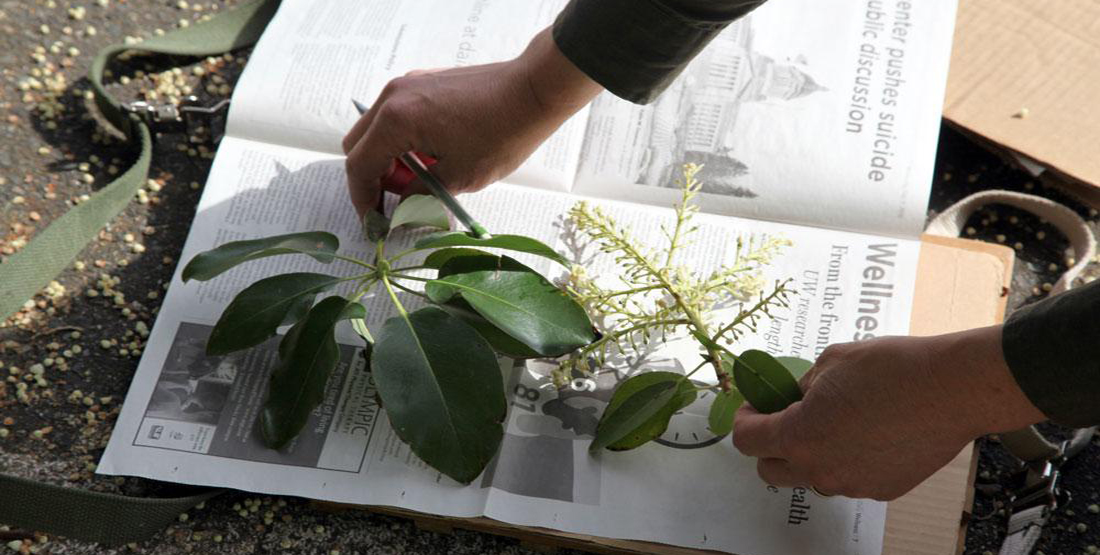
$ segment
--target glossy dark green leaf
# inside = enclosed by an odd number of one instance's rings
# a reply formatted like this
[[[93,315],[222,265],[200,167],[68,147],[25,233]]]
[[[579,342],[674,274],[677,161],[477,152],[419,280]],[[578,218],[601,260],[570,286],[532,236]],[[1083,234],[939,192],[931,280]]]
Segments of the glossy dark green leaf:
[[[761,350],[746,350],[732,364],[734,381],[737,387],[748,402],[758,411],[765,414],[777,412],[802,398],[802,392],[797,382],[788,369],[771,355]]]
[[[492,256],[490,253],[476,249],[458,247],[460,248],[445,248],[434,251],[425,258],[422,265],[428,268],[438,269],[442,268],[444,264],[453,258],[464,256]]]
[[[708,421],[711,432],[719,436],[729,434],[732,430],[736,412],[744,402],[744,398],[739,391],[730,389],[730,391],[719,391],[710,408]]]
[[[642,445],[664,433],[673,414],[694,401],[697,394],[691,381],[684,379],[683,375],[671,372],[649,372],[628,378],[617,387],[598,424],[594,441],[589,448],[592,453],[606,447],[611,450],[628,450]]]
[[[369,242],[374,243],[387,237],[390,229],[390,220],[377,210],[367,210],[363,217],[362,224],[364,234]]]
[[[518,340],[510,336],[486,320],[479,314],[464,300],[460,297],[455,297],[446,303],[439,305],[443,309],[459,317],[472,326],[491,346],[495,352],[508,357],[521,359],[534,358],[543,356]]]
[[[813,366],[813,362],[796,357],[784,356],[780,356],[775,359],[789,371],[796,381],[801,379]]]
[[[210,355],[222,355],[256,345],[275,335],[277,328],[285,323],[293,311],[299,312],[295,321],[299,320],[309,308],[316,294],[330,289],[342,279],[319,273],[292,273],[273,276],[259,280],[240,292],[228,305],[215,325],[207,341],[206,352]]]
[[[282,321],[282,325],[293,325],[302,319],[313,305],[314,297],[310,296],[303,296],[298,298],[297,302],[293,303]]]
[[[419,249],[454,247],[464,247],[497,248],[527,253],[547,258],[569,268],[570,262],[551,248],[538,240],[528,237],[516,235],[494,235],[490,238],[479,238],[467,232],[454,231],[435,233],[422,238],[414,246]]]
[[[507,411],[501,372],[496,357],[486,340],[461,319],[436,307],[426,307],[405,316],[399,315],[387,320],[378,334],[371,359],[371,367],[382,403],[398,436],[427,464],[459,482],[468,483],[478,476],[496,453],[503,435],[502,423]]]
[[[335,235],[325,232],[305,232],[275,236],[259,239],[230,242],[208,251],[198,254],[187,264],[182,273],[182,278],[185,282],[191,279],[206,281],[239,264],[248,261],[270,256],[296,253],[305,254],[323,263],[331,263],[339,246],[339,240]]]
[[[596,338],[592,324],[586,312],[574,299],[533,270],[510,258],[486,255],[451,258],[439,271],[440,278],[426,284],[425,291],[434,302],[445,303],[458,294],[485,319],[506,333],[544,356],[558,356],[590,343]]]
[[[411,195],[403,200],[395,209],[390,220],[390,228],[395,229],[402,226],[419,227],[430,227],[445,230],[450,229],[450,222],[447,210],[442,203],[436,197],[429,195]]]
[[[335,338],[334,327],[339,320],[365,316],[363,306],[335,295],[321,301],[311,309],[304,319],[294,326],[280,345],[280,359],[272,374],[267,398],[260,416],[261,433],[265,444],[274,449],[282,448],[295,437],[306,423],[312,410],[323,401],[326,384],[339,359],[339,350]]]

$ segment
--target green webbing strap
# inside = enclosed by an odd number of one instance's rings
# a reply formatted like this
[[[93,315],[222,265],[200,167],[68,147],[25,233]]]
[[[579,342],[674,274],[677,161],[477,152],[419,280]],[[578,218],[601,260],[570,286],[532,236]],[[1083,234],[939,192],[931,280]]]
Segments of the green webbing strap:
[[[278,0],[256,0],[210,19],[134,45],[116,44],[103,49],[93,60],[89,75],[96,103],[104,118],[124,133],[129,140],[136,140],[140,146],[140,155],[132,167],[117,179],[92,195],[89,200],[75,206],[41,232],[23,249],[0,264],[0,318],[7,318],[65,269],[98,232],[123,210],[147,178],[152,152],[151,132],[144,121],[124,109],[119,101],[107,93],[102,82],[103,72],[109,61],[122,51],[135,50],[165,54],[204,56],[219,54],[253,44],[259,37],[278,6]]]
[[[219,494],[222,490],[209,490],[197,495],[173,498],[150,498],[130,497],[57,486],[0,474],[0,522],[11,526],[84,541],[115,545],[146,540],[162,530],[170,523],[176,521],[179,515],[198,504]]]
[[[66,213],[41,232],[22,250],[0,265],[0,318],[7,318],[67,267],[89,241],[123,210],[147,178],[152,154],[152,134],[145,121],[125,110],[119,101],[106,92],[102,82],[104,67],[119,53],[129,50],[178,55],[201,56],[220,54],[254,44],[277,9],[280,0],[255,0],[209,19],[135,45],[112,45],[101,51],[93,61],[89,74],[96,103],[104,118],[141,147],[138,159],[124,174]],[[0,474],[0,523],[86,541],[119,544],[147,539],[175,520],[180,513],[219,493],[216,489],[188,497],[155,499],[128,497],[56,486]]]

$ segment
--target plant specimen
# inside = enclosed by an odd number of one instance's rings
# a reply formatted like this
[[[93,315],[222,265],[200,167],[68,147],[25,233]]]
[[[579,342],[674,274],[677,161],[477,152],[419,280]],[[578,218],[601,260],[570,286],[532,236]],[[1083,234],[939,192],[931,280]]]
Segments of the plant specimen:
[[[717,397],[710,407],[709,424],[713,433],[721,436],[731,431],[735,412],[746,399],[761,412],[775,412],[802,398],[795,377],[805,373],[812,363],[792,357],[774,357],[761,350],[747,350],[737,354],[730,349],[741,335],[755,331],[756,323],[774,307],[785,306],[791,292],[787,282],[777,282],[764,294],[761,271],[787,242],[777,237],[737,244],[733,260],[708,273],[702,273],[678,259],[697,230],[693,218],[699,207],[693,203],[701,185],[696,178],[701,166],[687,165],[684,170],[681,201],[675,206],[673,226],[661,228],[667,241],[660,251],[638,243],[629,231],[601,208],[582,201],[570,210],[568,223],[597,247],[602,256],[611,257],[620,270],[615,287],[608,287],[593,279],[582,266],[573,266],[568,290],[601,323],[600,338],[572,353],[559,367],[558,380],[564,380],[575,371],[588,372],[605,364],[609,354],[631,350],[655,340],[663,342],[675,334],[692,336],[703,353],[703,363],[685,375],[673,372],[643,372],[624,380],[616,389],[599,422],[591,451],[633,449],[663,434],[672,415],[693,402],[701,389],[715,389]],[[690,377],[706,365],[712,366],[718,383],[699,387]],[[714,314],[722,307],[741,306],[729,321],[716,321]]]
[[[303,428],[312,410],[323,401],[326,382],[340,359],[334,328],[343,319],[369,344],[370,366],[382,404],[397,435],[426,463],[458,481],[467,484],[479,475],[497,451],[503,435],[506,401],[497,354],[514,357],[560,357],[597,339],[588,315],[571,296],[519,261],[475,248],[484,247],[523,252],[567,264],[553,249],[534,239],[514,234],[482,238],[463,232],[442,231],[422,237],[412,248],[390,255],[385,252],[390,231],[403,226],[449,229],[449,217],[436,197],[419,195],[403,200],[389,219],[372,210],[364,220],[365,232],[376,248],[372,262],[338,255],[338,237],[326,232],[306,232],[228,243],[195,256],[183,270],[183,279],[209,280],[240,263],[274,255],[303,254],[326,264],[338,259],[353,263],[363,271],[350,277],[300,272],[265,277],[242,290],[225,309],[207,340],[207,355],[221,355],[258,345],[274,336],[281,325],[292,324],[279,343],[278,358],[259,420],[264,442],[271,448],[282,448]],[[386,291],[394,314],[373,335],[365,323],[366,309],[358,300],[375,287]],[[354,295],[330,295],[315,303],[315,297],[346,281],[357,284]],[[425,299],[429,305],[409,313],[401,302],[398,291]],[[427,251],[423,263],[401,266],[407,256]],[[427,268],[435,272],[435,278],[418,277],[411,272]],[[407,285],[410,281],[423,283],[422,292]]]
[[[761,271],[787,242],[778,237],[738,244],[732,261],[707,274],[696,271],[677,258],[693,236],[698,166],[686,165],[680,203],[675,206],[675,224],[665,231],[667,245],[657,251],[638,244],[627,230],[599,208],[580,201],[569,213],[569,222],[621,268],[620,288],[606,288],[541,241],[520,235],[485,236],[450,230],[446,208],[433,196],[413,195],[397,206],[390,219],[373,210],[363,220],[364,233],[376,249],[371,262],[336,254],[340,243],[334,234],[314,231],[227,243],[195,256],[183,270],[182,279],[210,280],[240,263],[271,256],[301,253],[327,265],[338,258],[363,270],[349,277],[298,271],[264,278],[243,289],[227,306],[207,339],[206,354],[221,355],[255,346],[275,336],[280,326],[291,325],[282,338],[259,423],[263,440],[270,448],[282,448],[301,431],[313,409],[323,401],[326,383],[340,360],[334,329],[344,319],[365,340],[378,395],[396,434],[428,465],[464,484],[481,474],[500,446],[507,406],[498,357],[559,359],[559,378],[608,364],[608,355],[676,335],[692,336],[704,353],[704,362],[687,374],[662,371],[641,372],[618,385],[599,422],[591,450],[634,448],[662,434],[674,413],[693,402],[701,388],[717,391],[708,420],[712,431],[721,436],[731,431],[735,410],[746,400],[763,413],[779,410],[802,397],[796,379],[811,363],[752,349],[735,354],[730,347],[774,307],[787,305],[788,283],[779,281],[765,295]],[[480,248],[494,248],[547,258],[571,270],[564,290],[512,257],[488,253]],[[386,292],[394,314],[374,334],[367,326],[361,298],[375,288]],[[427,227],[442,230],[419,239],[411,248],[389,255],[385,246],[392,231],[401,227]],[[714,370],[718,383],[700,386],[690,378],[708,363]],[[347,281],[356,284],[351,296],[329,295],[316,302],[316,297]],[[422,298],[429,305],[409,313],[397,292]],[[716,321],[719,308],[741,306],[729,321]],[[407,256],[427,253],[421,263],[407,263]],[[424,269],[436,272],[432,279],[413,274]]]

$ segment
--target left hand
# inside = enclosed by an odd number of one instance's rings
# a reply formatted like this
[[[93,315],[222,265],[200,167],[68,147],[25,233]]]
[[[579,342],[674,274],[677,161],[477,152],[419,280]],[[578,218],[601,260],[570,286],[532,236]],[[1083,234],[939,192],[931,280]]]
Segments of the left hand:
[[[932,337],[888,337],[831,346],[823,352],[801,382],[804,399],[775,414],[761,414],[745,403],[737,413],[733,433],[734,445],[746,455],[758,457],[758,472],[764,481],[775,486],[811,486],[826,494],[888,501],[905,494],[953,459],[971,441],[981,435],[1021,428],[1044,419],[1015,383],[1001,352],[1001,326],[997,326]]]

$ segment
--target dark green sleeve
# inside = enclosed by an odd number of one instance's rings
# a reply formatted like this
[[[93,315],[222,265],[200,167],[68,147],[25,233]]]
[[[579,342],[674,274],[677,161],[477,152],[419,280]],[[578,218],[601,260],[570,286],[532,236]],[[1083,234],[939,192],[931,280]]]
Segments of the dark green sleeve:
[[[660,94],[699,51],[727,25],[762,4],[766,0],[572,0],[558,17],[553,27],[553,36],[557,45],[567,58],[587,75],[614,94],[631,102],[647,103]]]
[[[1005,358],[1018,384],[1034,405],[1055,422],[1067,426],[1082,427],[1100,424],[1100,279],[1089,284],[1017,310],[1004,325],[1002,339]]]

